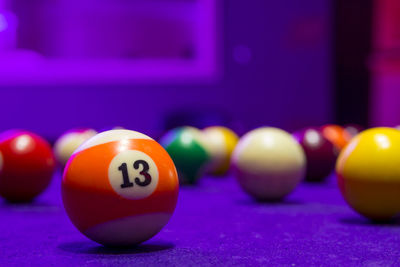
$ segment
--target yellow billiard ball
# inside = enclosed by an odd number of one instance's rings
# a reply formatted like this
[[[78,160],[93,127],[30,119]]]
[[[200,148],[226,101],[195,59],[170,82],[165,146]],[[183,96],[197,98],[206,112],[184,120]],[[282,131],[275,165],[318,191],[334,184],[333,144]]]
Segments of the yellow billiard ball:
[[[372,128],[361,133],[352,139],[339,156],[336,166],[337,177],[339,186],[342,194],[347,203],[356,211],[362,215],[373,220],[386,220],[390,219],[400,212],[400,131],[392,128]]]
[[[231,156],[233,151],[235,147],[238,142],[239,138],[233,131],[225,127],[219,126],[211,126],[213,127],[208,127],[203,130],[205,137],[209,143],[210,150],[211,154],[211,163],[209,164],[208,171],[215,175],[225,175],[228,171],[230,164]]]

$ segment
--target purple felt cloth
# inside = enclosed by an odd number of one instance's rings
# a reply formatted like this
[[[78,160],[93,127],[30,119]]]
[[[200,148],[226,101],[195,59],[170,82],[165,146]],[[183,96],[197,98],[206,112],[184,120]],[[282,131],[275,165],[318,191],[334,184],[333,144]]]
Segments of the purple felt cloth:
[[[60,197],[60,176],[57,174],[51,186],[34,204],[17,205],[0,202],[0,266],[32,266],[47,265],[58,266],[62,265],[77,266],[181,265],[190,266],[232,265],[337,266],[379,266],[400,266],[400,224],[374,225],[355,213],[343,202],[333,177],[325,185],[302,184],[284,203],[257,203],[242,192],[232,177],[221,179],[203,178],[197,186],[181,187],[177,209],[169,224],[154,238],[135,248],[125,249],[105,248],[89,240],[77,231],[66,216]]]

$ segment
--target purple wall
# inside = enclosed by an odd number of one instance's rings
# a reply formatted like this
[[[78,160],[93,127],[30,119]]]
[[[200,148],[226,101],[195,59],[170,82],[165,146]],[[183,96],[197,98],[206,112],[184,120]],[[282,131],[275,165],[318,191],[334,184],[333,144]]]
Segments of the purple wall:
[[[208,110],[220,110],[241,123],[247,129],[263,125],[270,125],[293,129],[307,125],[315,125],[328,122],[332,119],[331,40],[331,16],[332,8],[330,0],[284,1],[242,1],[226,1],[220,11],[223,15],[222,36],[222,77],[214,83],[207,82],[194,84],[145,85],[141,84],[130,85],[32,86],[9,86],[0,88],[0,111],[2,115],[0,121],[0,130],[16,127],[30,129],[48,137],[53,138],[69,128],[80,126],[100,128],[108,126],[119,125],[149,133],[160,131],[163,116],[170,111],[184,107]]]

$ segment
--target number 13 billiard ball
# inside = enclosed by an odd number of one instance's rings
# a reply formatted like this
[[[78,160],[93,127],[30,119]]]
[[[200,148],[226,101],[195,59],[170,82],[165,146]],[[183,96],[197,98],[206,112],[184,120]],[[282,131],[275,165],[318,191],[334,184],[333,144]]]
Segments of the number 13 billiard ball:
[[[168,222],[176,206],[179,184],[176,170],[173,161],[163,147],[146,135],[134,131],[124,130],[111,130],[94,136],[79,147],[73,154],[67,164],[63,175],[62,186],[62,193],[63,201],[66,211],[74,225],[87,237],[103,245],[134,245],[147,240],[159,232]]]

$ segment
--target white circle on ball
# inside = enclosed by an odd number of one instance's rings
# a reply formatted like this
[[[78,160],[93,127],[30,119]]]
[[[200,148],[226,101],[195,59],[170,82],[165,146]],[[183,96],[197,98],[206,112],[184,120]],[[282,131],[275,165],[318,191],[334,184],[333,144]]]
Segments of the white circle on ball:
[[[115,192],[122,197],[129,199],[142,199],[151,195],[155,190],[158,184],[159,176],[158,168],[153,160],[149,155],[137,150],[127,150],[120,153],[114,157],[109,166],[108,173],[109,182]]]

